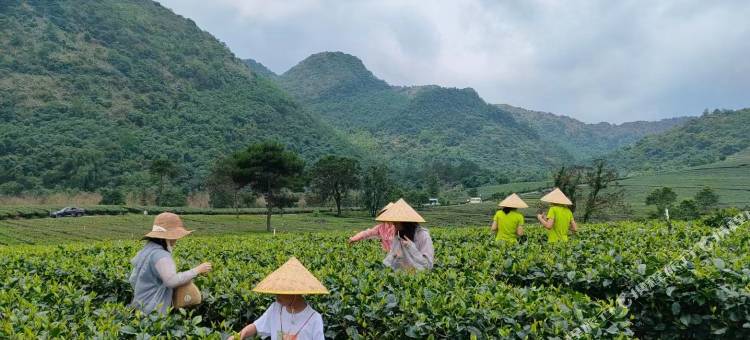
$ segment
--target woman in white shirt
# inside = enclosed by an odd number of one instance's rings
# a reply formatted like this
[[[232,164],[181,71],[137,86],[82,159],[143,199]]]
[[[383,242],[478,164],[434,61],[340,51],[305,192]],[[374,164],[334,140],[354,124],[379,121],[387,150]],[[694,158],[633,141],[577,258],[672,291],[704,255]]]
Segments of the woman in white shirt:
[[[275,294],[276,299],[263,314],[252,323],[243,328],[237,338],[242,339],[247,337],[258,336],[265,338],[269,337],[273,340],[324,340],[324,325],[321,315],[306,302],[303,295],[318,294],[330,294],[326,288],[296,258],[292,257],[283,265],[260,282],[252,291],[260,293]]]

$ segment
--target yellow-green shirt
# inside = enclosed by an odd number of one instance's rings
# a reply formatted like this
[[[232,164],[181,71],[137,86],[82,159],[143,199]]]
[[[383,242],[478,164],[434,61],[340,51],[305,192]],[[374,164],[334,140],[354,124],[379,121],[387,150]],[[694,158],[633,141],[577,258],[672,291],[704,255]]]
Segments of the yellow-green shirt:
[[[568,240],[568,232],[570,224],[573,219],[573,215],[570,209],[564,206],[551,206],[547,214],[547,219],[553,219],[554,221],[552,229],[547,229],[548,242],[552,243],[560,241],[565,242]]]
[[[517,236],[516,231],[517,227],[523,225],[524,221],[524,216],[517,211],[513,210],[506,214],[501,209],[495,214],[493,219],[497,226],[496,240],[500,240],[513,243],[517,243]]]

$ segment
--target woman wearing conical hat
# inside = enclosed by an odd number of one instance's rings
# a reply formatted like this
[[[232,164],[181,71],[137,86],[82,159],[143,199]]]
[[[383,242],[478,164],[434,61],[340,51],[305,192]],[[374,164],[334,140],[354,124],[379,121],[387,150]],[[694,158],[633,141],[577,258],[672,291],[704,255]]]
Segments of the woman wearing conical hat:
[[[517,244],[517,238],[523,235],[524,216],[516,210],[520,208],[528,208],[528,206],[517,194],[513,193],[507,197],[497,205],[502,209],[497,211],[493,218],[491,230],[496,233],[496,241],[502,241]]]
[[[189,283],[197,276],[211,271],[212,265],[207,262],[201,264],[194,268],[184,272],[177,273],[175,263],[172,257],[172,250],[178,240],[192,232],[185,229],[181,219],[175,214],[166,212],[156,216],[151,231],[145,235],[144,239],[148,241],[132,260],[133,270],[129,278],[134,291],[132,305],[146,313],[157,310],[161,313],[165,313],[168,307],[172,306],[174,289]]]
[[[329,294],[329,292],[315,276],[306,269],[296,258],[292,257],[283,265],[260,282],[253,290],[254,292],[276,295],[276,301],[269,306],[263,314],[251,324],[243,328],[239,334],[239,339],[258,335],[263,338],[269,337],[273,340],[324,340],[324,326],[322,316],[306,303],[303,295],[320,294]]]
[[[568,231],[577,232],[577,224],[574,219],[573,214],[569,207],[572,206],[572,202],[559,188],[555,188],[554,190],[541,198],[540,200],[551,204],[546,216],[546,218],[541,214],[537,214],[537,218],[546,230],[547,228],[548,243],[565,242],[568,240]]]
[[[390,251],[391,244],[395,236],[395,228],[393,224],[389,222],[382,222],[370,228],[360,232],[348,239],[348,243],[351,244],[367,239],[380,239],[382,249],[386,252]],[[378,212],[378,216],[384,212],[395,203],[390,202]]]
[[[402,199],[400,199],[376,218],[376,221],[393,223],[396,233],[396,237],[392,240],[390,249],[382,263],[388,267],[398,270],[417,270],[432,269],[434,260],[434,251],[431,237],[427,230],[418,224],[426,222],[411,206]]]

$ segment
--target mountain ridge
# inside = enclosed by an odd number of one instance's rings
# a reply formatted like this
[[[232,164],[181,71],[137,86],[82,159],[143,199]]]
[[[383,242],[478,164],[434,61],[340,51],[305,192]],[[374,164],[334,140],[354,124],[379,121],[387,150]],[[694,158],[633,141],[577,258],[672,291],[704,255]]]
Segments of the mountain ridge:
[[[359,154],[357,149],[330,127],[305,110],[270,80],[255,75],[220,42],[193,22],[150,0],[56,1],[42,0],[33,2],[5,3],[0,16],[0,51],[0,130],[0,179],[5,194],[15,194],[20,191],[77,190],[95,191],[104,187],[142,188],[149,179],[148,165],[151,160],[167,157],[177,164],[182,173],[174,180],[185,190],[200,190],[215,159],[256,141],[274,139],[281,141],[310,161],[329,153]]]

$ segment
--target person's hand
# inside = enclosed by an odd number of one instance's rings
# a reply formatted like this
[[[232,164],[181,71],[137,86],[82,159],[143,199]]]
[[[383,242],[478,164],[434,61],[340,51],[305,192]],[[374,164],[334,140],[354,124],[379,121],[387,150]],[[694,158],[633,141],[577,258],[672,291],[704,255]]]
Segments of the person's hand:
[[[212,269],[212,264],[209,262],[205,262],[195,267],[195,270],[198,274],[199,275],[210,272]]]
[[[406,247],[414,243],[407,237],[403,237],[400,241],[402,246]]]
[[[351,245],[355,243],[355,241],[351,239],[348,239],[347,241],[348,245]]]
[[[541,220],[545,219],[544,218],[542,214],[537,214],[537,218]]]

